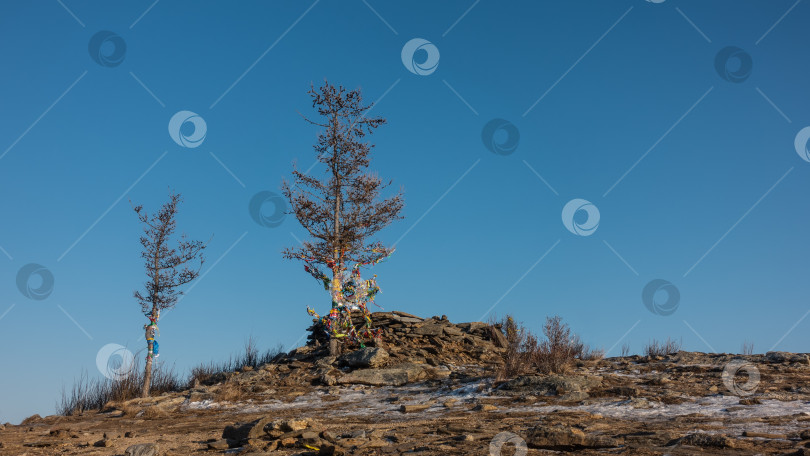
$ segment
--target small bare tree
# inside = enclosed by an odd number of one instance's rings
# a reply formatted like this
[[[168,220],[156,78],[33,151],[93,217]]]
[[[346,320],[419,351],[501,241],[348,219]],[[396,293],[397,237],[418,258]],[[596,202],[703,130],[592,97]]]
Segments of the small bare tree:
[[[141,255],[145,262],[147,280],[144,285],[144,292],[135,291],[134,296],[141,306],[143,312],[151,322],[144,326],[148,348],[142,393],[142,397],[148,397],[151,385],[153,360],[157,354],[157,324],[161,311],[172,308],[183,293],[179,288],[197,278],[204,261],[202,253],[206,246],[202,241],[188,240],[184,233],[177,242],[172,238],[176,228],[176,216],[182,195],[170,192],[169,201],[163,205],[159,211],[150,216],[141,205],[132,207],[143,224],[144,235],[139,238],[143,249]],[[198,261],[197,268],[191,266]]]
[[[539,350],[539,364],[542,371],[553,373],[564,373],[575,357],[582,353],[583,347],[578,337],[572,335],[570,329],[567,324],[563,323],[560,316],[546,317],[546,322],[543,327],[543,332],[547,339],[540,343]]]
[[[352,281],[351,294],[360,282],[359,267],[378,263],[391,254],[393,249],[378,242],[370,241],[371,237],[395,220],[402,218],[400,214],[404,204],[401,191],[387,199],[379,200],[380,191],[389,185],[376,175],[366,172],[374,145],[365,141],[365,136],[386,122],[384,118],[367,116],[372,106],[363,104],[361,92],[333,86],[326,81],[318,90],[311,86],[309,92],[313,105],[320,118],[316,121],[303,117],[309,122],[322,128],[314,147],[318,161],[326,166],[325,176],[320,179],[293,169],[294,184],[283,181],[282,190],[291,206],[291,211],[310,236],[302,245],[285,249],[282,255],[288,259],[299,259],[306,262],[306,269],[330,290],[332,298],[332,308],[329,316],[325,317],[327,324],[338,319],[339,311],[345,314],[344,297],[344,282]],[[331,279],[317,269],[317,265],[325,266],[333,273]],[[334,334],[330,334],[330,350],[335,353],[337,346]],[[371,297],[379,290],[373,282],[367,285]],[[346,278],[347,264],[352,268],[352,275]]]
[[[753,342],[747,341],[745,341],[742,345],[742,347],[741,354],[746,355],[751,355],[753,354],[754,346]]]

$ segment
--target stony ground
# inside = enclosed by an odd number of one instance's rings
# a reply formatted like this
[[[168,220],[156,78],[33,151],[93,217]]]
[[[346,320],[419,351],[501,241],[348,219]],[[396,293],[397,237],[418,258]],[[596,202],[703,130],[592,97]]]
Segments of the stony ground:
[[[452,324],[444,318],[423,319],[399,312],[374,313],[374,324],[385,327],[385,347],[369,347],[332,359],[318,339],[256,370],[219,374],[187,391],[108,405],[107,409],[78,416],[31,417],[18,426],[0,426],[0,455],[219,455],[223,454],[330,455],[493,455],[534,454],[717,455],[810,455],[810,365],[807,354],[775,353],[748,356],[681,352],[661,357],[630,356],[578,362],[566,375],[528,375],[497,383],[493,377],[502,357],[501,336],[482,323]]]

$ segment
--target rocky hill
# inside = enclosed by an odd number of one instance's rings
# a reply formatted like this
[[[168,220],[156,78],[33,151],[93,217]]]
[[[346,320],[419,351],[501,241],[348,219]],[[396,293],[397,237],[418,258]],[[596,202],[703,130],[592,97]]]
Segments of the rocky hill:
[[[105,410],[67,417],[31,417],[18,426],[0,426],[0,455],[216,455],[221,454],[262,455],[418,454],[423,455],[617,454],[640,455],[810,455],[810,361],[807,354],[774,352],[763,355],[739,355],[680,352],[660,357],[631,356],[576,362],[566,375],[525,375],[498,383],[493,376],[502,362],[505,340],[500,332],[481,322],[452,324],[446,317],[421,318],[401,312],[374,312],[373,325],[384,328],[384,343],[330,357],[322,332],[314,325],[307,345],[281,355],[259,369],[219,373],[182,392],[109,404]]]

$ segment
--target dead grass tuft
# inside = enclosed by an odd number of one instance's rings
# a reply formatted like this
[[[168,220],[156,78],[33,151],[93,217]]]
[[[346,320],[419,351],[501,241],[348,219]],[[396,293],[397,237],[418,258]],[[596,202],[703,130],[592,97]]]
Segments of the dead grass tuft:
[[[234,381],[228,380],[220,385],[215,394],[215,401],[220,402],[238,402],[246,399],[249,393],[250,392]]]
[[[644,348],[645,355],[649,357],[659,357],[674,354],[680,351],[682,344],[680,341],[675,341],[669,338],[664,342],[660,342],[654,339],[647,344]]]
[[[497,380],[503,380],[523,374],[536,372],[561,374],[567,372],[574,360],[594,360],[601,359],[604,355],[604,350],[593,350],[576,335],[571,333],[570,328],[557,316],[547,318],[542,330],[545,337],[542,341],[520,323],[516,322],[512,316],[508,315],[501,322],[493,317],[490,322],[490,331],[501,331],[506,342],[503,357],[504,362],[496,374]],[[492,339],[497,340],[497,336]]]
[[[126,372],[113,378],[102,378],[90,379],[86,371],[83,371],[79,378],[74,381],[73,385],[69,391],[63,387],[60,401],[56,408],[57,414],[68,416],[92,410],[103,410],[110,403],[122,402],[141,396],[144,373],[138,361]],[[183,384],[173,367],[167,367],[159,362],[153,365],[151,387],[151,395],[157,395],[167,392],[180,391]]]

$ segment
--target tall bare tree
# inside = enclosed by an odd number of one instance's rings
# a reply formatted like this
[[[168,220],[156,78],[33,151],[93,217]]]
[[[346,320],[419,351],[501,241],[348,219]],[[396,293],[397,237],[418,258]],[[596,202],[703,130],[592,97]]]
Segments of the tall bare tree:
[[[184,233],[177,239],[173,238],[176,227],[176,216],[179,204],[182,200],[181,195],[170,192],[169,201],[162,206],[160,210],[150,216],[141,205],[132,207],[143,224],[144,235],[139,238],[143,249],[141,256],[145,262],[147,280],[144,285],[144,292],[135,291],[134,296],[141,306],[143,312],[151,322],[144,326],[148,347],[142,396],[148,398],[151,384],[153,360],[157,354],[157,344],[155,340],[160,312],[173,307],[183,293],[179,288],[197,278],[204,262],[203,251],[206,246],[202,241],[188,240]],[[195,268],[191,266],[199,262]]]
[[[404,204],[402,190],[387,199],[379,199],[380,191],[390,185],[391,181],[385,182],[375,174],[366,172],[370,162],[370,155],[374,145],[366,141],[366,135],[372,134],[376,128],[386,123],[384,118],[367,116],[373,105],[364,105],[360,91],[332,85],[326,81],[319,89],[312,86],[308,92],[312,99],[312,105],[319,117],[315,120],[304,117],[309,123],[322,128],[314,148],[318,161],[326,166],[325,175],[320,178],[304,174],[293,166],[293,185],[285,180],[282,185],[282,192],[291,205],[291,211],[311,237],[300,245],[284,249],[283,256],[288,259],[302,259],[309,265],[325,265],[332,273],[331,288],[333,299],[332,308],[338,305],[334,298],[342,288],[343,273],[348,265],[366,265],[378,263],[392,252],[391,248],[371,239],[375,234],[395,220],[402,218],[400,214]]]

